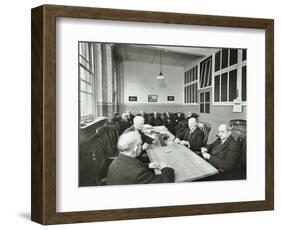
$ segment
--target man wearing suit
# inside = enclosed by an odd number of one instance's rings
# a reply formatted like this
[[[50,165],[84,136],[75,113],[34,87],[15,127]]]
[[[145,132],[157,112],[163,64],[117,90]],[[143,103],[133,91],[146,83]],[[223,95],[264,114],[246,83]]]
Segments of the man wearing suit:
[[[119,123],[120,129],[120,134],[121,134],[127,129],[131,126],[130,121],[129,123],[128,117],[126,113],[123,113],[121,117],[121,119]]]
[[[152,138],[148,136],[143,133],[144,122],[144,118],[141,116],[135,116],[133,120],[133,125],[125,130],[124,133],[127,133],[133,131],[137,131],[142,141],[142,151],[140,155],[139,154],[138,159],[142,161],[142,162],[149,163],[150,161],[146,152],[147,147],[148,149],[149,144],[152,144],[155,140]]]
[[[175,139],[175,142],[181,144],[185,145],[193,151],[200,151],[202,146],[203,146],[204,135],[203,131],[199,128],[197,126],[197,122],[196,118],[192,117],[188,120],[188,128],[186,128],[183,136],[183,140],[181,140],[178,138]]]
[[[137,156],[141,153],[142,149],[141,148],[142,142],[137,132],[133,130],[132,132],[128,132],[120,136],[118,143],[119,154],[117,158],[113,160],[109,168],[107,176],[107,185],[114,185],[137,184],[160,183],[167,183],[174,182],[174,170],[165,163],[157,163],[153,162],[148,164],[145,164],[137,159]],[[153,170],[153,169],[157,168],[161,170],[161,174],[156,175]]]
[[[150,116],[149,120],[149,124],[153,126],[160,126],[164,124],[164,123],[159,113],[155,112]]]
[[[221,124],[218,129],[218,134],[219,138],[213,143],[209,145],[205,148],[202,148],[201,151],[203,156],[206,160],[220,171],[220,172],[221,173],[213,178],[220,179],[231,179],[231,176],[235,168],[240,156],[240,149],[238,144],[231,135],[231,128],[225,124]]]
[[[132,126],[133,123],[134,115],[132,114],[130,110],[127,110],[126,113],[128,117],[128,120]]]
[[[144,124],[148,124],[149,122],[149,118],[148,114],[141,110],[140,113],[140,117],[141,115],[144,119]]]

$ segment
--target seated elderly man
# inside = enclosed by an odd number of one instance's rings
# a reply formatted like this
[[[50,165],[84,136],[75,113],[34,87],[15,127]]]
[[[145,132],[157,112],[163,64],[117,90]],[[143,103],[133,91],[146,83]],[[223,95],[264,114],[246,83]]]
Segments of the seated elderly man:
[[[143,133],[144,123],[144,118],[141,116],[135,116],[133,120],[133,125],[124,131],[124,133],[132,131],[138,131],[144,144],[143,149],[145,151],[148,146],[148,144],[151,144],[154,140]]]
[[[164,122],[163,121],[161,117],[161,114],[160,114],[156,112],[152,112],[154,113],[150,115],[149,120],[149,124],[153,126],[159,126],[163,125]]]
[[[239,145],[234,139],[231,135],[231,128],[225,124],[221,124],[218,129],[218,134],[219,138],[213,143],[209,145],[205,148],[201,148],[201,151],[204,158],[221,172],[223,172],[224,173],[220,175],[214,177],[217,179],[231,179],[232,172],[235,170],[236,164],[238,162],[240,155],[240,150]]]
[[[129,122],[127,113],[123,113],[121,116],[121,120],[119,121],[120,131],[121,134],[127,129],[131,126],[130,122]]]
[[[202,146],[203,146],[204,135],[203,131],[199,128],[198,129],[197,124],[198,124],[196,118],[191,117],[188,121],[188,128],[185,129],[182,140],[181,140],[178,138],[175,139],[175,142],[181,144],[185,145],[193,151],[200,151]]]
[[[146,152],[147,147],[148,149],[149,144],[151,144],[155,141],[153,138],[149,137],[143,133],[144,122],[144,118],[141,116],[135,116],[133,120],[133,125],[129,128],[124,131],[124,133],[130,132],[133,131],[138,131],[138,135],[139,134],[142,141],[142,152],[139,156],[138,158],[142,161],[147,163],[150,162]]]
[[[109,168],[107,176],[107,185],[114,185],[137,184],[160,183],[165,183],[174,182],[174,170],[165,163],[157,163],[153,162],[148,164],[144,164],[144,163],[137,159],[137,157],[142,151],[141,147],[142,143],[140,137],[136,131],[132,131],[124,134],[119,137],[118,144],[119,154],[117,158],[113,160]],[[156,175],[152,170],[156,168],[161,169],[161,174]]]
[[[127,110],[126,113],[128,117],[128,122],[129,120],[130,124],[133,124],[134,115],[132,114],[130,110]]]

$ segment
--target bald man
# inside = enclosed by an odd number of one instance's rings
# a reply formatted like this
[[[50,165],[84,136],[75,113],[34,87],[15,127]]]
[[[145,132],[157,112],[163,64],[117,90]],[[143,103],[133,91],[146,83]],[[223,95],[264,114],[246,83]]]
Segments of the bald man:
[[[109,168],[107,176],[107,185],[116,185],[137,184],[160,183],[169,183],[174,182],[174,171],[168,164],[164,163],[157,163],[153,162],[146,164],[137,159],[137,158],[141,153],[142,142],[139,135],[136,131],[132,131],[124,134],[119,137],[118,144],[119,154],[117,158],[113,160]],[[153,169],[157,168],[161,170],[161,174],[156,175]]]
[[[231,175],[232,173],[235,169],[239,160],[240,154],[240,150],[239,145],[234,139],[231,135],[231,129],[228,125],[224,124],[221,124],[218,129],[218,139],[213,143],[209,145],[205,148],[201,148],[201,151],[204,158],[215,167],[222,173],[224,173],[224,177],[221,178],[223,179],[231,179]]]
[[[192,117],[188,119],[188,128],[185,129],[184,134],[182,140],[181,140],[178,138],[175,139],[175,142],[186,146],[192,150],[193,151],[201,151],[201,147],[203,147],[204,134],[202,130],[196,126],[198,125],[196,118]]]

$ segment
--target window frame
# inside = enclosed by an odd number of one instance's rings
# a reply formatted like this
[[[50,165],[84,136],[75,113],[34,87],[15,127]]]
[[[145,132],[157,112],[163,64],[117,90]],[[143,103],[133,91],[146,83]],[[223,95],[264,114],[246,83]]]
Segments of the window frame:
[[[199,65],[197,64],[187,69],[184,73],[184,80],[183,95],[184,93],[183,100],[183,104],[186,105],[198,105],[199,97],[198,99],[199,82]],[[187,87],[193,85],[197,85],[198,86],[193,88],[196,89],[196,94],[192,94],[197,98],[197,102],[187,102],[187,96],[186,98],[187,91]],[[196,69],[197,67],[197,78],[192,81],[188,82],[188,72],[193,70],[194,68]],[[186,75],[186,80],[185,78]]]
[[[198,91],[202,90],[206,90],[212,88],[213,83],[212,81],[212,77],[214,69],[214,64],[213,66],[214,60],[213,62],[214,56],[215,55],[211,55],[207,57],[203,60],[199,62],[198,67]],[[209,68],[210,75],[211,81],[211,85],[206,86],[201,88],[201,83],[200,79],[201,75],[201,63],[207,62],[208,61],[210,61],[211,62]],[[207,63],[205,65],[205,69],[203,70],[206,70],[207,64]],[[208,78],[207,81],[207,85],[209,81],[209,80]],[[204,83],[206,80],[207,79],[204,79]]]
[[[96,106],[95,99],[95,69],[94,48],[92,43],[84,42],[79,40],[78,45],[78,71],[79,81],[78,85],[79,89],[79,93],[78,97],[79,103],[79,110],[80,124],[83,123],[89,123],[89,124],[95,121],[95,110],[96,112],[95,104]],[[81,93],[88,94],[86,95],[91,95],[92,110],[89,114],[85,115],[81,115]],[[80,68],[89,73],[91,77],[91,83],[90,83],[86,80],[82,80],[80,72]],[[81,81],[82,81],[91,86],[91,92],[92,93],[81,90]],[[84,54],[88,54],[89,58],[89,62],[81,53],[81,47],[83,43],[85,44],[86,48],[82,47],[86,50]],[[87,62],[89,67],[85,66],[83,62],[80,61],[80,58]]]
[[[228,48],[229,50],[228,55],[228,67],[215,71],[215,69],[213,69],[212,74],[212,99],[211,101],[212,105],[231,106],[233,106],[233,101],[222,101],[224,102],[219,101],[215,101],[215,76],[220,75],[220,80],[219,97],[221,101],[221,76],[223,73],[227,73],[227,100],[229,100],[229,72],[236,69],[237,71],[237,83],[238,97],[239,95],[242,101],[242,98],[242,68],[243,66],[247,66],[247,57],[243,62],[242,58],[242,54],[244,49],[237,48],[238,52],[237,53],[237,63],[230,66],[229,67],[230,61],[230,50],[236,48]],[[213,54],[213,58],[215,58],[216,53],[221,52],[220,55],[220,67],[222,64],[222,49],[220,49],[220,50]],[[247,106],[247,101],[243,101],[242,102],[242,106]],[[214,60],[213,67],[215,67],[215,62]],[[247,74],[246,76],[246,82],[247,80]],[[238,74],[240,71],[240,75]]]

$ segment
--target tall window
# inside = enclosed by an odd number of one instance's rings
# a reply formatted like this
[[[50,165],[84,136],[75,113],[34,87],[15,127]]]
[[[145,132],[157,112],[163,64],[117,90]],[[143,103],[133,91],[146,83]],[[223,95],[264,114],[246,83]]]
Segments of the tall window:
[[[206,92],[201,92],[200,95],[200,113],[210,113],[210,101],[211,103],[210,95],[210,91],[204,91]]]
[[[210,57],[200,63],[200,89],[202,89],[211,86],[212,82],[212,57]]]
[[[80,90],[80,113],[81,121],[89,121],[93,120],[94,116],[94,82],[94,71],[93,58],[91,46],[92,45],[91,43],[79,42],[79,68]]]
[[[185,86],[184,87],[184,103],[197,103],[198,101],[197,97],[198,79],[198,67],[196,66],[185,72],[184,81]]]
[[[219,103],[225,103],[232,102],[239,97],[242,101],[246,101],[246,50],[236,49],[223,49],[215,54],[215,58],[214,89],[214,102]]]

